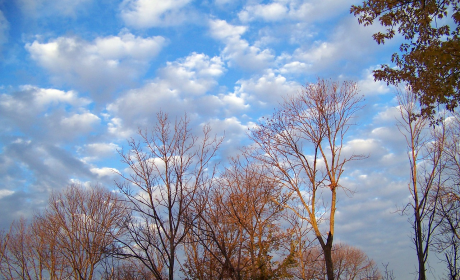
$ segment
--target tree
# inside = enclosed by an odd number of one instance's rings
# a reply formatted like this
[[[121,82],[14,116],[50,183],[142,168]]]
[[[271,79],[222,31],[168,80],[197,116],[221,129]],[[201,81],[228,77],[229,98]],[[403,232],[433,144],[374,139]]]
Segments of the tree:
[[[66,266],[70,267],[72,278],[77,279],[92,279],[98,266],[102,260],[110,255],[115,240],[122,235],[124,230],[121,226],[126,218],[127,210],[124,204],[117,194],[98,186],[86,188],[80,185],[73,184],[62,192],[56,192],[51,195],[48,207],[43,215],[38,216],[39,223],[36,230],[40,232],[47,246],[55,246],[58,250]]]
[[[136,258],[151,271],[156,279],[174,279],[175,263],[179,247],[181,246],[199,214],[199,209],[195,209],[195,201],[200,193],[212,180],[214,173],[211,162],[223,140],[211,136],[210,126],[203,126],[203,134],[200,138],[192,133],[187,116],[178,119],[172,124],[166,114],[160,113],[157,116],[157,123],[151,132],[144,130],[139,130],[140,142],[133,139],[128,141],[129,152],[119,151],[123,161],[129,168],[129,174],[120,174],[124,181],[117,183],[133,211],[130,222],[124,224],[129,234],[129,239],[118,240],[123,247],[119,250],[120,256]]]
[[[268,176],[269,174],[265,166],[252,162],[247,156],[241,156],[231,159],[231,164],[219,177],[203,199],[204,208],[189,240],[196,246],[190,246],[187,251],[188,261],[186,265],[186,274],[192,279],[273,279],[288,278],[287,268],[295,264],[288,248],[284,248],[284,244],[289,244],[290,236],[288,229],[282,226],[282,221],[283,208],[272,201],[272,197],[280,195],[281,190],[276,181]]]
[[[0,274],[7,279],[93,279],[96,271],[101,263],[109,256],[115,238],[123,233],[119,226],[126,215],[126,209],[116,194],[97,186],[87,188],[77,185],[71,185],[62,192],[54,192],[50,197],[48,206],[44,213],[36,215],[29,225],[24,219],[13,222],[9,231],[6,235],[0,236],[1,253],[0,266]]]
[[[267,118],[251,131],[251,137],[258,148],[258,153],[254,155],[259,161],[269,166],[273,176],[284,186],[296,202],[295,206],[279,201],[281,205],[292,210],[297,216],[310,224],[323,251],[325,259],[328,279],[334,279],[332,258],[337,192],[340,187],[340,180],[347,162],[363,158],[358,155],[344,155],[343,148],[346,134],[351,124],[354,113],[361,108],[362,97],[358,95],[357,83],[349,82],[338,83],[319,79],[317,83],[306,86],[300,94],[286,98],[272,117]],[[327,233],[320,231],[320,224],[326,216],[329,223]],[[322,191],[330,191],[330,197],[326,198],[322,196]],[[308,212],[303,216],[301,211],[296,210],[297,205]],[[326,206],[326,199],[330,202]]]
[[[12,224],[8,233],[2,236],[2,259],[0,263],[0,274],[6,279],[25,279],[29,280],[34,279],[43,279],[45,276],[42,268],[44,263],[42,259],[36,254],[40,248],[35,241],[33,234],[29,230],[30,228],[24,219],[20,219],[19,221],[14,221]]]
[[[460,116],[456,113],[445,121],[447,138],[445,146],[444,155],[443,159],[446,165],[445,173],[446,181],[440,189],[439,200],[437,207],[437,221],[439,225],[435,239],[435,244],[438,251],[444,255],[444,260],[447,265],[449,275],[449,279],[458,279],[460,276],[460,188],[460,149],[458,145],[460,141]]]
[[[368,26],[378,19],[381,25],[387,28],[385,32],[378,32],[373,35],[374,40],[379,44],[383,44],[387,40],[393,38],[397,31],[407,41],[400,46],[400,54],[394,53],[391,60],[396,66],[382,65],[381,69],[373,71],[375,79],[385,81],[389,84],[407,83],[417,95],[418,99],[422,106],[421,113],[428,116],[434,115],[437,104],[443,104],[451,111],[458,106],[460,98],[459,88],[460,84],[460,71],[458,66],[460,62],[460,47],[459,34],[460,8],[458,0],[365,0],[361,6],[353,5],[350,10],[358,19],[359,23]]]
[[[332,257],[334,265],[334,275],[335,279],[352,280],[357,279],[380,280],[382,277],[374,261],[367,256],[363,251],[355,247],[349,245],[338,243],[340,244],[334,244],[332,252]],[[303,252],[302,259],[308,269],[307,274],[303,277],[298,277],[301,279],[325,279],[326,273],[324,255],[320,247],[313,247]]]
[[[418,260],[418,270],[419,280],[426,280],[426,265],[433,237],[438,224],[436,220],[437,211],[441,189],[444,184],[445,180],[443,173],[445,169],[444,154],[446,139],[445,126],[427,128],[429,123],[426,116],[418,116],[419,112],[419,108],[417,105],[417,97],[408,87],[404,93],[399,92],[398,97],[401,118],[398,127],[406,139],[408,156],[410,165],[410,182],[408,186],[411,197],[410,201],[403,211],[409,208],[412,216],[409,220],[412,224],[414,231],[414,236],[413,238]]]

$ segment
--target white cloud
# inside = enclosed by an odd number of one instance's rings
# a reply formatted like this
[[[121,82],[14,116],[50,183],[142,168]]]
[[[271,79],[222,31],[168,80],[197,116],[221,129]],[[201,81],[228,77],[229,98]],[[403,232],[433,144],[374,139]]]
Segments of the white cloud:
[[[212,36],[217,39],[222,40],[226,39],[231,40],[239,40],[241,35],[245,33],[248,27],[244,26],[237,26],[229,24],[224,20],[211,20],[210,23],[210,31]]]
[[[60,120],[60,124],[64,130],[73,131],[77,130],[83,133],[86,133],[92,130],[92,127],[100,122],[100,118],[97,116],[89,112],[86,112],[82,114],[74,114],[68,117],[64,117],[64,118]]]
[[[76,107],[81,106],[85,106],[91,103],[90,99],[79,97],[75,91],[68,91],[66,92],[61,90],[55,89],[44,89],[35,87],[33,86],[27,85],[20,88],[23,90],[29,90],[34,92],[34,100],[37,105],[42,108],[49,106],[56,105],[60,103],[65,103]]]
[[[238,153],[238,150],[242,147],[242,143],[247,142],[247,136],[248,128],[253,126],[255,124],[251,122],[244,123],[236,117],[232,116],[233,117],[222,118],[224,119],[213,118],[206,122],[208,123],[212,129],[212,133],[220,136],[224,136],[223,142],[220,148],[219,152],[219,156],[223,158],[234,156]]]
[[[236,83],[241,85],[234,90],[240,96],[246,96],[246,100],[252,106],[262,107],[271,106],[277,106],[284,96],[289,96],[298,93],[302,88],[302,86],[296,82],[292,81],[288,81],[285,77],[279,74],[275,74],[272,70],[267,70],[267,73],[257,78],[256,77],[245,80],[240,80]]]
[[[94,174],[96,174],[99,178],[104,177],[115,177],[118,172],[118,170],[114,168],[102,167],[104,168],[91,168],[90,171]]]
[[[254,45],[250,45],[246,40],[240,38],[246,31],[247,27],[243,26],[236,26],[229,24],[223,20],[210,20],[209,23],[210,29],[210,33],[212,37],[221,41],[226,45],[222,52],[223,58],[228,61],[230,66],[233,66],[233,63],[244,69],[253,70],[261,70],[273,63],[274,56],[271,50],[267,49],[262,50]]]
[[[310,66],[307,64],[303,62],[295,61],[293,61],[285,64],[279,69],[280,73],[285,74],[297,74],[304,73],[308,70]]]
[[[338,75],[343,74],[344,70],[349,69],[357,70],[362,65],[372,60],[374,53],[376,49],[372,47],[375,43],[372,38],[372,34],[378,30],[374,26],[366,27],[359,25],[354,17],[347,17],[336,27],[334,31],[327,35],[326,39],[317,40],[312,43],[306,44],[294,51],[293,54],[284,54],[282,61],[286,64],[293,62],[297,62],[304,63],[303,68],[309,73],[318,75],[321,71],[334,71]],[[353,63],[345,63],[353,60]]]
[[[223,93],[220,97],[223,103],[228,107],[229,113],[230,114],[234,114],[240,111],[244,110],[249,109],[250,105],[245,102],[248,102],[244,99],[247,97],[245,93],[240,93],[234,92],[236,93],[231,93],[223,95]]]
[[[184,8],[192,0],[124,0],[121,5],[121,15],[126,24],[138,28],[146,28],[158,26],[165,26],[178,25],[182,23],[186,20],[187,15]]]
[[[11,94],[4,94],[0,95],[0,118],[3,123],[12,125],[28,135],[37,137],[37,139],[53,139],[54,143],[80,136],[93,130],[100,122],[99,117],[87,111],[86,107],[92,102],[88,99],[79,97],[77,93],[73,91],[63,91],[55,89],[45,89],[27,85],[20,87],[20,90]]]
[[[158,54],[165,43],[165,39],[160,36],[144,38],[137,37],[130,33],[121,32],[118,36],[98,37],[92,43],[73,37],[60,37],[47,43],[34,42],[25,46],[30,53],[33,60],[53,74],[54,81],[58,83],[67,83],[89,91],[95,100],[103,100],[106,94],[112,92],[119,87],[136,80],[147,69],[149,61]]]
[[[6,117],[13,119],[22,120],[22,118],[27,118],[33,121],[32,117],[44,112],[50,108],[55,107],[69,105],[75,106],[76,108],[88,105],[92,102],[89,99],[80,97],[78,95],[75,91],[63,91],[50,88],[46,89],[29,85],[21,86],[19,91],[12,94],[0,94],[0,108],[2,109],[0,115]]]
[[[155,114],[161,110],[171,114],[174,116],[181,115],[186,112],[192,115],[196,112],[204,116],[220,109],[215,107],[220,102],[218,97],[206,94],[217,86],[217,80],[225,71],[223,63],[219,57],[211,57],[201,54],[193,53],[185,58],[170,62],[158,71],[158,77],[141,88],[131,90],[106,107],[112,117],[109,126],[110,132],[123,138],[133,132],[129,127],[134,127],[150,125],[151,121],[155,120]]]
[[[375,81],[374,78],[373,73],[372,71],[376,68],[369,68],[365,70],[365,79],[360,80],[358,83],[359,88],[361,92],[368,96],[368,95],[372,95],[385,94],[390,92],[390,87],[385,84],[387,83],[380,81]]]
[[[1,189],[0,192],[0,199],[2,199],[3,198],[11,195],[14,194],[14,191],[3,189]]]
[[[116,154],[116,151],[121,148],[116,144],[114,143],[92,143],[84,146],[82,153],[89,156],[94,157],[104,157]]]
[[[277,21],[285,18],[289,9],[284,5],[274,2],[276,3],[265,4],[261,4],[253,5],[245,7],[245,10],[241,11],[238,15],[241,21],[245,22],[253,20],[257,18],[260,18],[266,21]]]
[[[395,107],[388,107],[381,111],[377,114],[375,115],[374,119],[376,123],[387,122],[391,123],[396,124],[396,120],[400,118],[401,114],[398,106],[393,106]]]
[[[158,71],[162,81],[167,83],[169,87],[178,90],[182,93],[188,93],[198,95],[204,94],[213,87],[217,85],[216,79],[223,74],[225,70],[223,64],[223,63],[219,57],[210,58],[203,54],[193,53],[184,59],[180,59],[174,62],[167,62],[167,66]]]
[[[327,18],[329,20],[345,9],[346,10],[351,5],[350,1],[342,0],[337,1],[335,0],[313,1],[291,0],[276,0],[266,4],[254,4],[250,2],[238,15],[241,21],[246,22],[257,20],[261,20],[270,22],[272,21],[291,20],[311,22],[317,21],[321,21]],[[335,7],[332,10],[331,7]]]
[[[349,157],[354,154],[355,155],[359,155],[370,156],[374,158],[383,156],[387,151],[380,141],[371,138],[369,139],[361,139],[357,138],[359,139],[354,139],[349,141],[344,145],[342,150],[343,152],[343,156]]]

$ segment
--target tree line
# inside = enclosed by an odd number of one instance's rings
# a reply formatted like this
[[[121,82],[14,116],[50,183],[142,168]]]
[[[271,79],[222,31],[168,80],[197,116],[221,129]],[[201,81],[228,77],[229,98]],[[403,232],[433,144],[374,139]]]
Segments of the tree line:
[[[13,223],[8,231],[0,234],[0,274],[6,279],[172,279],[176,278],[195,279],[334,279],[383,279],[376,264],[360,249],[344,244],[333,244],[336,202],[337,193],[345,164],[363,157],[341,153],[345,136],[352,123],[353,114],[360,109],[362,99],[354,82],[338,83],[320,79],[316,84],[307,85],[301,94],[289,97],[272,116],[262,121],[250,133],[253,144],[234,157],[224,166],[217,164],[218,149],[224,140],[213,135],[209,126],[203,125],[201,133],[194,133],[187,116],[170,120],[167,114],[159,113],[154,127],[149,130],[139,130],[137,139],[128,140],[127,149],[118,151],[127,168],[116,182],[116,191],[110,191],[100,186],[71,185],[62,192],[55,192],[50,196],[47,208],[30,221],[20,220]]]
[[[382,274],[374,262],[361,250],[346,244],[334,243],[336,202],[340,191],[349,191],[340,181],[349,163],[367,158],[344,149],[347,134],[355,122],[356,112],[361,109],[363,100],[356,83],[347,81],[342,83],[319,79],[316,83],[307,85],[296,95],[286,97],[272,115],[261,120],[249,133],[252,143],[223,165],[218,163],[218,150],[225,139],[213,135],[209,125],[201,126],[201,133],[194,133],[187,115],[171,120],[166,113],[158,113],[156,125],[150,129],[138,131],[138,138],[128,140],[127,149],[118,152],[127,169],[119,174],[115,192],[99,186],[87,187],[73,184],[61,192],[55,192],[50,196],[47,208],[28,222],[24,220],[14,221],[9,231],[0,234],[0,275],[6,279],[316,279],[395,279],[388,268]],[[410,166],[408,189],[412,199],[400,212],[407,214],[414,230],[413,238],[417,257],[419,279],[426,279],[428,255],[434,251],[444,256],[449,279],[458,279],[459,261],[458,207],[460,172],[460,151],[458,145],[460,134],[460,115],[446,113],[439,125],[433,126],[429,116],[421,115],[416,94],[408,87],[398,94],[400,116],[399,129],[406,139]]]

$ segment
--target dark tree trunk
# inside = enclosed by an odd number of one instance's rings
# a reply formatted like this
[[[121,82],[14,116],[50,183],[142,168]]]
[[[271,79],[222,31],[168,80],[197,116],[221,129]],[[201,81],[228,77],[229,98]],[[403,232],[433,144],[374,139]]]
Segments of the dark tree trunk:
[[[333,235],[329,232],[326,244],[323,243],[325,242],[320,242],[321,245],[323,250],[326,267],[326,271],[327,279],[330,280],[334,280],[334,273],[332,257],[332,255]]]

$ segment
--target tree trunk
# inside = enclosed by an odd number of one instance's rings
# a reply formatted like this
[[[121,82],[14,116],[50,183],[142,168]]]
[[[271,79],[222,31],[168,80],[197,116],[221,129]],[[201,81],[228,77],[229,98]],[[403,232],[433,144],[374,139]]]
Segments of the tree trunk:
[[[423,246],[421,223],[421,219],[418,207],[418,203],[417,205],[416,210],[416,231],[415,233],[417,237],[416,239],[417,243],[416,246],[419,268],[419,280],[426,280],[426,278],[425,271],[426,273],[425,264]]]
[[[332,249],[333,239],[333,235],[329,232],[327,240],[327,242],[323,247],[324,256],[325,260],[326,268],[327,279],[329,280],[333,280],[334,278],[334,273],[332,257]]]

